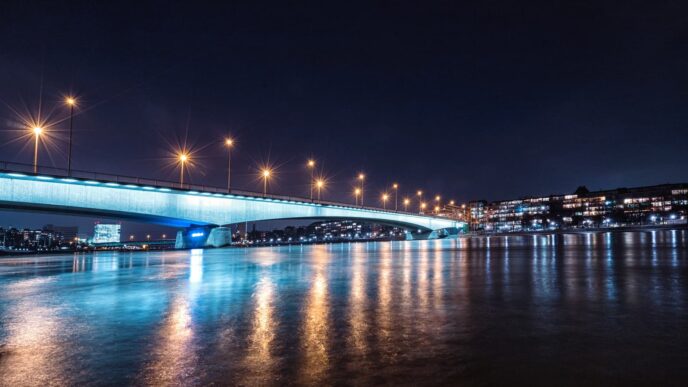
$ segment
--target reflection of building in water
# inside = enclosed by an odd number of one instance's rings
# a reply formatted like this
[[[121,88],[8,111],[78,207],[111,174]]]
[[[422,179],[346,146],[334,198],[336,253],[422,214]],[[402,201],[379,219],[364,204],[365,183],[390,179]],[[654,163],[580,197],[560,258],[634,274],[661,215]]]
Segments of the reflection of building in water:
[[[633,188],[621,188],[610,190],[590,192],[586,187],[579,187],[573,194],[532,197],[510,200],[496,201],[489,204],[483,201],[469,202],[467,214],[472,230],[503,231],[527,231],[549,229],[608,227],[639,225],[667,225],[688,223],[688,184],[667,184],[663,185]]]
[[[93,243],[113,243],[120,242],[121,226],[120,224],[103,224],[97,223],[94,228],[94,232]]]

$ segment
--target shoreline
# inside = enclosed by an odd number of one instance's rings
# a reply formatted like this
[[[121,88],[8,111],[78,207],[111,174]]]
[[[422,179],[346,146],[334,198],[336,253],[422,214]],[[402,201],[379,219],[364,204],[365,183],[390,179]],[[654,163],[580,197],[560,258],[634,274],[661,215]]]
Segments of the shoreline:
[[[635,226],[600,228],[544,230],[490,233],[483,233],[471,232],[459,235],[456,237],[465,239],[497,237],[545,235],[555,235],[578,234],[613,232],[632,232],[655,231],[682,230],[688,230],[688,224],[681,224],[677,225],[665,225]],[[101,252],[121,252],[138,253],[160,251],[174,251],[193,250],[189,248],[183,249],[168,248],[170,249],[139,250],[123,249],[101,250],[83,250],[77,251],[73,250],[65,251],[59,250],[55,251],[37,252],[10,252],[6,250],[0,250],[0,259],[11,258],[26,258],[39,257],[49,255],[60,255],[91,254]],[[219,248],[250,248],[307,245],[376,242],[403,241],[395,239],[358,239],[356,240],[324,241],[301,243],[260,244],[252,245],[230,245]],[[202,249],[216,249],[213,247],[202,247]]]
[[[634,232],[647,231],[670,230],[684,230],[688,229],[688,224],[676,224],[672,225],[657,225],[612,227],[594,228],[564,229],[545,230],[525,231],[484,233],[486,232],[468,232],[470,233],[460,235],[460,237],[476,238],[487,237],[521,236],[538,235],[553,235],[596,233],[609,232]]]

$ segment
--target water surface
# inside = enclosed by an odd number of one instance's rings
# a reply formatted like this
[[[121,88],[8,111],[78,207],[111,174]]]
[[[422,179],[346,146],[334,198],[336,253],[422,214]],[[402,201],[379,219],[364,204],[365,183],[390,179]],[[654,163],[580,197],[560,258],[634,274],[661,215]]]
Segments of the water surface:
[[[548,385],[683,385],[688,375],[688,231],[656,231],[643,232],[497,237],[471,239],[133,253],[105,253],[0,259],[0,385],[275,385],[379,384]]]

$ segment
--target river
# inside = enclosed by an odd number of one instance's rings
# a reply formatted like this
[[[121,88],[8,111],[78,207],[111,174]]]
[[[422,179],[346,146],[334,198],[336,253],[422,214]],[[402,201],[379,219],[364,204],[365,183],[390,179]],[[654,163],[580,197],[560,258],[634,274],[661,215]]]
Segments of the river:
[[[113,252],[0,259],[0,384],[10,386],[35,385],[360,385],[383,384],[406,385],[449,384],[474,385],[683,385],[688,375],[688,230],[465,238],[449,240],[348,243],[341,244],[125,253]]]

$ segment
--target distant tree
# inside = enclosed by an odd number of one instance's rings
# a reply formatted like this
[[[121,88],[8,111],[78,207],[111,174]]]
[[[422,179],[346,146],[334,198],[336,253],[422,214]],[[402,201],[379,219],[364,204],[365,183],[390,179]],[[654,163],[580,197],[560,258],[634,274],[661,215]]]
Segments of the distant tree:
[[[577,195],[585,195],[589,193],[590,192],[587,187],[583,185],[584,186],[579,186],[575,191],[574,193]]]

